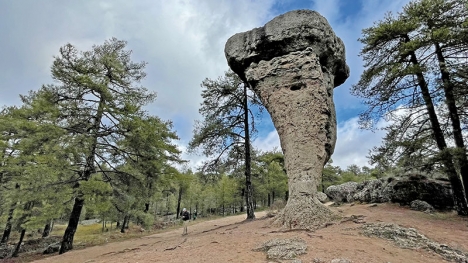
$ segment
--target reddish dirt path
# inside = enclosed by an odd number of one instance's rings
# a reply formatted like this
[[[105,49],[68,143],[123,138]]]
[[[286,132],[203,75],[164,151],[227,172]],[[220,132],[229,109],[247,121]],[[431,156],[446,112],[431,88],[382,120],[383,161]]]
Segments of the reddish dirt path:
[[[181,236],[182,229],[148,236],[141,238],[78,250],[36,261],[34,262],[81,263],[116,262],[118,263],[171,262],[268,262],[264,253],[251,250],[265,241],[276,238],[302,237],[308,244],[307,254],[298,257],[305,263],[318,259],[328,262],[336,258],[346,258],[354,262],[413,262],[436,263],[445,262],[439,255],[423,250],[412,250],[395,247],[390,242],[380,239],[361,236],[357,228],[361,225],[351,222],[346,222],[318,230],[314,233],[300,232],[274,232],[278,230],[269,226],[269,220],[264,218],[249,222],[244,222],[245,216],[241,215],[193,224],[189,226],[189,235]],[[374,208],[367,205],[356,205],[352,206],[348,204],[341,207],[335,208],[345,216],[356,215],[363,215],[366,222],[389,222],[398,224],[405,227],[412,227],[433,240],[468,252],[468,220],[452,214],[441,214],[431,215],[390,204],[380,204]],[[265,212],[256,213],[257,219],[265,216]]]

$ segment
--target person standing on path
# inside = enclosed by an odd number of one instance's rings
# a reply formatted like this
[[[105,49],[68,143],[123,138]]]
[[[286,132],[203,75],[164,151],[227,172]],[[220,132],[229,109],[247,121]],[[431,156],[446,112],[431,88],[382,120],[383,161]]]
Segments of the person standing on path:
[[[183,209],[181,213],[181,215],[183,222],[184,228],[182,236],[183,235],[187,235],[188,233],[187,228],[190,218],[190,213],[186,210],[188,209],[184,208]]]

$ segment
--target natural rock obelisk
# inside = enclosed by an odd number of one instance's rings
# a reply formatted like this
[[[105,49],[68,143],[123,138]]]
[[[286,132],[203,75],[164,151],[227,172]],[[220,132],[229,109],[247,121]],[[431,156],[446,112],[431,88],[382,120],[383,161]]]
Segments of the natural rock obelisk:
[[[233,71],[239,75],[260,98],[270,114],[280,137],[281,145],[285,158],[285,167],[288,176],[289,198],[286,206],[275,219],[276,223],[290,229],[316,229],[336,218],[335,214],[316,199],[317,187],[320,183],[323,168],[333,152],[336,140],[336,117],[333,99],[333,89],[343,83],[349,75],[349,69],[345,61],[345,50],[343,42],[335,34],[325,18],[315,11],[307,10],[296,10],[276,17],[264,26],[247,32],[235,34],[226,42],[225,53],[229,65]]]

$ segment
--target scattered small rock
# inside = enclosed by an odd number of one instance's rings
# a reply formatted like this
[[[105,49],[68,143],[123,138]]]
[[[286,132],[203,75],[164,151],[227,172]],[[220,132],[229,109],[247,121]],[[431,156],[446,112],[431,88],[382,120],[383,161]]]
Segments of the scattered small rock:
[[[378,205],[374,203],[372,204],[370,204],[369,207],[376,207]]]

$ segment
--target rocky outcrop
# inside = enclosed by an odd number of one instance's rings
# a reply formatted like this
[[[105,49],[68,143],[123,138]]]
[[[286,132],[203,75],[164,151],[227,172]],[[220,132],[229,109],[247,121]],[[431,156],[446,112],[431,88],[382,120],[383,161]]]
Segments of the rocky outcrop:
[[[421,211],[428,213],[432,213],[434,211],[434,207],[426,202],[424,201],[419,200],[415,200],[410,203],[410,207],[412,210]]]
[[[356,194],[359,184],[355,182],[346,182],[346,183],[339,185],[333,185],[329,187],[325,190],[325,194],[332,200],[335,202],[341,203],[346,202],[352,202],[349,200],[354,200],[354,194]]]
[[[427,202],[435,208],[443,210],[452,208],[454,204],[453,201],[451,186],[448,181],[414,177],[399,177],[395,178],[383,178],[359,183],[351,182],[340,185],[332,186],[328,187],[325,192],[332,201],[339,202],[352,202],[356,201],[374,203],[393,202],[408,205],[415,200],[419,200]]]
[[[345,50],[342,41],[337,37],[324,17],[314,11],[306,10],[290,11],[275,18],[262,27],[232,36],[226,43],[225,54],[229,65],[249,86],[259,97],[271,116],[280,138],[281,145],[285,158],[285,166],[289,179],[289,198],[285,208],[277,217],[277,222],[285,227],[314,229],[326,223],[334,216],[330,209],[322,205],[317,198],[317,187],[321,179],[323,167],[333,152],[336,140],[336,118],[333,100],[333,89],[344,82],[350,73],[345,61]]]
[[[463,263],[468,262],[468,254],[466,251],[462,251],[456,248],[451,247],[445,244],[441,244],[429,239],[413,228],[406,228],[395,224],[383,223],[378,224],[364,224],[361,228],[362,232],[365,236],[382,238],[390,241],[399,247],[407,249],[423,249],[437,254],[444,258],[445,260]]]
[[[318,192],[317,194],[317,198],[321,203],[325,203],[328,199],[328,197],[325,193],[321,192]]]
[[[292,238],[290,239],[274,239],[267,241],[253,250],[254,251],[264,251],[267,255],[267,259],[274,260],[290,260],[294,258],[299,255],[305,254],[307,249],[307,245],[305,241],[300,238]]]

